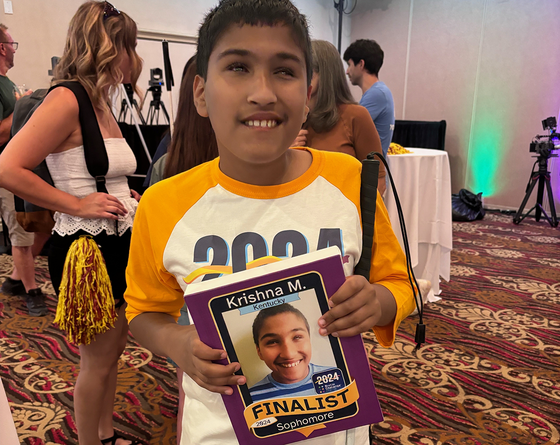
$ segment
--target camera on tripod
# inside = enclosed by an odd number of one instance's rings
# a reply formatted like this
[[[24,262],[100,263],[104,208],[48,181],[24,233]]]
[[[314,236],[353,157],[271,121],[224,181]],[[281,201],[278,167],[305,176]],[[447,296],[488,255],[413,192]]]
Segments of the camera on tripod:
[[[150,69],[150,75],[149,86],[151,87],[155,87],[159,86],[160,87],[164,85],[163,77],[163,73],[162,69],[158,68],[152,68],[154,69]]]
[[[530,145],[530,152],[542,157],[549,158],[557,155],[552,155],[552,151],[556,149],[555,144],[553,140],[560,138],[560,134],[556,133],[557,126],[557,122],[556,118],[552,116],[547,118],[542,121],[543,130],[550,132],[546,135],[536,135]]]
[[[161,99],[162,91],[162,87],[164,84],[162,68],[154,68],[150,70],[150,78],[148,91],[152,93],[152,97],[146,118],[146,122],[150,125],[159,125],[159,111],[162,110],[168,125],[170,121],[164,102]]]
[[[559,156],[551,152],[556,149],[554,140],[558,141],[560,135],[556,132],[557,126],[557,121],[555,117],[549,117],[542,121],[543,130],[549,132],[549,134],[535,136],[530,145],[530,152],[538,155],[532,170],[530,179],[526,189],[526,193],[521,205],[513,219],[513,224],[519,224],[535,209],[535,218],[537,223],[543,215],[552,227],[558,227],[558,222],[551,183],[551,175],[548,169],[548,159]],[[523,215],[524,209],[535,187],[537,187],[537,200],[535,206]],[[543,206],[545,191],[548,198],[550,217]],[[535,167],[538,163],[538,169],[536,172]]]

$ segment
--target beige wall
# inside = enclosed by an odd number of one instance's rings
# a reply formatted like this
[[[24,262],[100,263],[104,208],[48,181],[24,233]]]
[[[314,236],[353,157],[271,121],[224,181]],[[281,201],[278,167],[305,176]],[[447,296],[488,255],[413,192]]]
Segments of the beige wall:
[[[533,162],[528,147],[533,136],[542,132],[541,120],[549,116],[557,116],[560,104],[560,53],[557,48],[560,37],[560,2],[556,0],[370,0],[360,2],[352,18],[351,39],[370,38],[377,40],[385,51],[385,62],[379,76],[394,92],[396,119],[429,120],[447,120],[446,148],[450,157],[454,192],[464,187],[476,192],[482,191],[488,207],[518,208],[525,193],[525,188]],[[559,169],[554,159],[550,164],[553,169],[554,193],[558,204],[560,196]],[[534,204],[536,192],[529,203]],[[359,89],[353,92],[359,97]]]
[[[81,0],[12,0],[14,15],[5,15],[1,6],[0,21],[8,26],[13,38],[21,44],[15,56],[15,67],[9,71],[8,76],[17,84],[26,84],[27,88],[36,89],[48,86],[50,79],[48,72],[51,66],[51,56],[61,56],[69,21],[82,2]],[[206,11],[218,2],[215,0],[114,0],[113,4],[118,8],[128,13],[137,23],[139,29],[195,36]],[[311,33],[313,38],[328,40],[336,44],[338,40],[338,16],[331,0],[294,0],[294,2],[309,19]],[[140,41],[138,47],[138,52],[144,60],[144,70],[139,80],[140,88],[147,89],[150,68],[163,67],[161,51],[161,45],[155,42]],[[170,44],[170,53],[175,81],[173,108],[176,108],[181,73],[184,65],[195,49],[190,45],[178,44]],[[350,17],[346,14],[343,25],[343,47],[348,46],[350,39]],[[165,91],[162,97],[168,111],[172,107]],[[143,109],[145,113],[149,105],[149,100]]]
[[[450,157],[454,192],[463,187],[483,192],[487,206],[517,208],[525,192],[525,187],[533,161],[528,152],[528,145],[534,135],[541,132],[541,120],[548,116],[557,115],[560,104],[560,84],[557,74],[560,68],[560,54],[555,48],[560,40],[560,0],[359,0],[356,10],[344,20],[343,49],[356,38],[372,38],[378,40],[385,52],[385,63],[379,76],[393,91],[397,119],[448,120],[447,149]],[[69,20],[81,2],[77,0],[12,0],[14,14],[0,16],[20,45],[15,58],[16,65],[8,74],[15,82],[35,89],[48,85],[51,56],[61,54]],[[127,12],[136,20],[140,29],[195,35],[204,12],[216,2],[212,0],[163,0],[159,2],[144,0],[115,0],[115,5]],[[294,0],[295,4],[309,17],[313,37],[337,42],[337,17],[332,0]],[[176,84],[183,64],[191,49],[172,49]],[[560,198],[560,167],[555,159],[551,163],[556,201]],[[145,69],[139,84],[143,87],[154,63],[147,52]],[[354,95],[359,98],[359,90],[353,88]]]

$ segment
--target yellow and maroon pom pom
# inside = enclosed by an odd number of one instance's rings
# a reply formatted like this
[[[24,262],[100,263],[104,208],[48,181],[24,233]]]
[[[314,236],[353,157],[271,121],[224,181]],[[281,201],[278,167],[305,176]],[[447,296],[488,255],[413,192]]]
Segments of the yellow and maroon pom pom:
[[[59,296],[56,315],[54,322],[61,329],[66,331],[68,340],[77,345],[89,345],[96,335],[107,331],[114,326],[117,316],[112,291],[112,287],[103,256],[96,243],[90,236],[80,236],[69,248],[65,262]]]

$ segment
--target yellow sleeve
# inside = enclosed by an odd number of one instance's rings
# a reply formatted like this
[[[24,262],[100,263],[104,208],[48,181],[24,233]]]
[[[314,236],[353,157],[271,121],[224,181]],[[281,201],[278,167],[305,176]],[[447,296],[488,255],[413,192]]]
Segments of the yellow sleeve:
[[[384,286],[391,292],[395,299],[397,307],[397,312],[393,323],[383,327],[374,327],[373,329],[380,344],[385,347],[389,347],[393,344],[397,330],[400,324],[415,308],[415,304],[412,293],[412,289],[408,279],[405,255],[393,231],[384,202],[378,192],[377,203],[370,275],[370,282]]]
[[[180,314],[180,308],[184,305],[183,293],[174,276],[165,270],[163,263],[163,254],[170,231],[167,227],[155,223],[155,218],[150,225],[150,216],[159,214],[162,209],[154,208],[157,203],[151,188],[146,191],[139,204],[136,214],[133,228],[128,265],[126,271],[127,288],[124,297],[128,304],[126,314],[129,323],[138,315],[145,312],[158,312],[171,314],[177,319]]]

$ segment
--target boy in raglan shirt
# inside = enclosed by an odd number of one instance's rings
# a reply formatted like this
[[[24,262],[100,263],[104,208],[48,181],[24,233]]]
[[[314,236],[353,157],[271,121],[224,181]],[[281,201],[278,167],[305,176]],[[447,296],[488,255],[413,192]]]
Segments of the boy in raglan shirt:
[[[220,158],[154,185],[144,194],[136,215],[127,274],[127,317],[136,339],[155,353],[171,357],[184,372],[183,387],[185,394],[181,444],[238,444],[221,396],[233,394],[232,386],[246,384],[245,376],[233,375],[240,367],[239,362],[223,365],[212,362],[226,357],[226,351],[212,349],[200,341],[194,325],[184,326],[175,323],[183,303],[183,293],[190,283],[244,270],[248,262],[269,255],[280,257],[294,256],[334,245],[342,250],[346,281],[330,300],[330,310],[316,322],[322,335],[353,336],[373,329],[381,346],[391,346],[400,323],[415,307],[407,275],[404,255],[392,230],[382,201],[378,194],[370,280],[352,274],[361,254],[362,236],[360,218],[360,162],[345,154],[290,147],[306,118],[311,76],[310,43],[306,19],[288,0],[224,0],[205,17],[199,32],[197,59],[198,74],[194,86],[195,104],[200,115],[209,117],[216,135]],[[303,440],[302,444],[341,445],[345,443],[345,432]],[[355,444],[365,445],[368,441],[368,427],[356,429]]]

